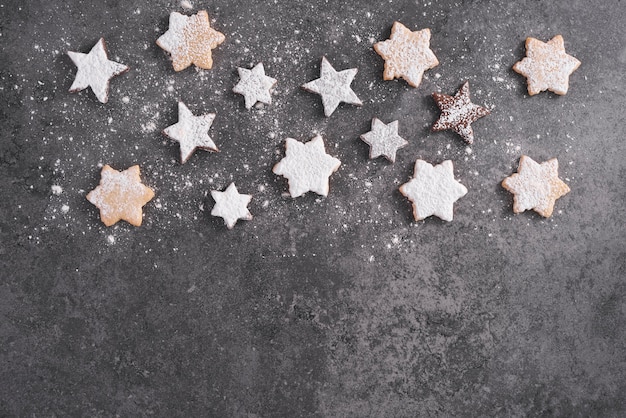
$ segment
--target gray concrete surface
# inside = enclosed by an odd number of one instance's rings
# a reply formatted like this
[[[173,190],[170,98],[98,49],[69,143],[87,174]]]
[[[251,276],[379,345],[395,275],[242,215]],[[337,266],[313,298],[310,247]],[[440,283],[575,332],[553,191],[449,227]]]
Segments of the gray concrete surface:
[[[193,1],[194,10],[207,9],[215,26],[228,40],[216,50],[214,70],[173,72],[168,57],[154,42],[167,28],[170,11],[184,11],[176,1],[64,1],[0,1],[1,144],[0,148],[0,412],[1,416],[430,417],[467,416],[625,417],[626,230],[626,134],[625,125],[626,7],[622,1],[366,1],[351,3],[317,0],[305,2]],[[144,182],[155,189],[157,198],[145,207],[144,225],[138,228],[122,223],[106,229],[84,195],[99,183],[99,163],[121,169],[140,163]],[[410,178],[417,157],[436,163],[452,158],[456,176],[470,191],[455,206],[455,221],[412,221],[410,204],[396,189]],[[329,153],[343,162],[331,179],[329,196],[284,197],[288,185],[270,169],[282,156],[285,137],[306,140],[322,133]],[[559,201],[549,221],[533,213],[512,214],[512,196],[498,184],[515,170],[522,153],[540,161],[558,157],[561,177],[573,190]],[[382,81],[383,60],[372,50],[372,42],[387,39],[395,19],[413,29],[432,28],[432,48],[441,62],[415,90],[403,81]],[[524,79],[510,69],[523,55],[527,35],[546,40],[562,33],[567,52],[582,61],[564,98],[546,93],[528,98]],[[113,80],[109,104],[100,104],[90,91],[68,94],[76,70],[65,50],[87,52],[102,35],[107,41],[110,57],[132,67],[128,73]],[[437,90],[451,95],[468,79],[474,102],[494,108],[492,114],[474,123],[476,141],[471,150],[453,133],[428,130],[439,114],[430,94]],[[179,98],[197,113],[217,112],[211,134],[221,153],[198,152],[180,166],[178,146],[159,132],[176,121]],[[353,87],[365,106],[343,106],[325,119],[319,98],[298,87],[317,77],[322,54],[338,69],[359,68]],[[273,105],[246,111],[242,97],[231,92],[239,66],[250,68],[260,61],[278,82]],[[382,159],[368,160],[368,147],[358,139],[375,116],[386,122],[399,119],[401,135],[409,141],[393,165]],[[208,190],[224,188],[231,182],[254,196],[250,209],[255,218],[227,231],[221,219],[208,216],[213,203]]]

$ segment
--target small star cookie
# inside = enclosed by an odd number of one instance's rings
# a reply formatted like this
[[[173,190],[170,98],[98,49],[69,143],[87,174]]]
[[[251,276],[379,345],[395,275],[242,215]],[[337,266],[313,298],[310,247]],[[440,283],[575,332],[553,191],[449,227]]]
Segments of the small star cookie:
[[[452,130],[458,134],[469,144],[474,143],[474,136],[471,124],[480,118],[490,114],[490,110],[486,108],[473,104],[470,100],[469,91],[469,82],[466,81],[458,92],[453,96],[433,92],[432,96],[441,111],[441,115],[432,127],[432,131]]]
[[[401,23],[396,21],[393,25],[390,38],[388,40],[379,42],[374,45],[374,49],[385,61],[383,76],[383,80],[392,80],[395,78],[403,78],[407,83],[413,87],[419,87],[425,71],[433,68],[440,63],[429,46],[430,44],[431,33],[429,28],[413,32]]]
[[[184,164],[197,148],[211,151],[219,151],[216,145],[208,134],[210,128],[216,115],[212,113],[199,116],[194,116],[184,103],[181,100],[178,104],[179,121],[163,130],[163,134],[180,143],[181,163]]]
[[[75,79],[69,90],[71,93],[80,91],[90,86],[100,103],[108,103],[109,82],[113,77],[128,72],[129,67],[117,62],[108,59],[104,38],[100,38],[98,42],[94,45],[88,54],[71,51],[66,52],[78,68]]]
[[[317,193],[323,196],[327,196],[329,189],[329,178],[331,174],[338,170],[341,163],[340,160],[329,155],[325,152],[323,139],[319,134],[305,144],[291,138],[286,139],[286,147],[285,157],[273,167],[273,172],[288,179],[290,195],[295,198],[300,196],[310,191]]]
[[[253,196],[245,194],[240,194],[236,188],[235,183],[231,183],[224,192],[215,190],[211,191],[211,196],[216,202],[214,207],[211,212],[211,215],[223,218],[228,229],[232,229],[239,219],[247,220],[251,220],[252,216],[247,207]]]
[[[100,216],[102,221],[107,227],[116,223],[120,220],[124,220],[135,226],[140,226],[142,222],[142,207],[154,197],[154,191],[150,188],[141,183],[140,173],[140,169],[138,165],[134,165],[126,170],[120,172],[106,165],[102,168],[100,184],[93,190],[87,194],[86,198],[93,204],[100,209]]]
[[[447,160],[438,165],[434,166],[420,159],[415,162],[414,175],[410,181],[402,185],[399,190],[405,196],[413,203],[413,212],[415,220],[421,220],[434,215],[446,221],[453,221],[453,204],[461,197],[467,193],[467,188],[454,179],[453,166],[451,161]]]
[[[370,131],[360,136],[361,139],[370,146],[370,160],[382,155],[388,160],[393,163],[395,160],[397,150],[409,144],[406,140],[398,135],[398,121],[394,121],[388,124],[384,123],[376,118],[372,118],[371,131]]]
[[[210,27],[209,17],[206,11],[203,10],[192,16],[187,16],[174,11],[170,14],[168,30],[156,40],[157,45],[171,54],[173,66],[175,71],[181,71],[193,64],[202,69],[211,69],[213,64],[212,50],[225,41],[225,35],[217,31]]]
[[[272,77],[266,76],[263,63],[259,63],[251,69],[252,70],[239,67],[237,69],[239,74],[240,80],[233,89],[233,92],[243,95],[245,100],[245,107],[248,109],[252,108],[258,101],[266,104],[271,104],[271,90],[278,81]]]
[[[558,160],[554,158],[540,164],[531,159],[531,158],[522,154],[519,164],[518,172],[506,178],[502,181],[502,185],[505,189],[514,194],[514,202],[513,209],[514,213],[519,213],[527,210],[532,209],[544,217],[550,217],[553,211],[556,200],[568,193],[570,189],[558,176]]]
[[[528,90],[528,94],[532,96],[546,90],[548,90],[560,95],[564,95],[568,92],[569,76],[582,64],[579,60],[565,52],[563,36],[557,35],[546,43],[531,37],[526,38],[526,57],[513,65],[513,70],[527,78]]]
[[[301,86],[303,89],[321,96],[325,116],[329,118],[341,102],[360,106],[363,104],[351,88],[350,85],[358,71],[356,68],[348,69],[337,72],[325,57],[322,58],[320,73],[320,78],[316,79]]]

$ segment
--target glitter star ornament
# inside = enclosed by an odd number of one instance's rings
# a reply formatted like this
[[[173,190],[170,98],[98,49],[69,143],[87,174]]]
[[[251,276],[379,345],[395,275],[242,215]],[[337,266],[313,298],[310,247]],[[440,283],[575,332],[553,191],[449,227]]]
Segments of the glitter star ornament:
[[[108,103],[109,84],[112,77],[122,74],[130,69],[127,66],[117,62],[108,59],[105,42],[102,37],[92,48],[88,54],[71,51],[66,52],[78,68],[75,79],[68,92],[78,92],[90,86],[99,101],[103,103]]]
[[[278,81],[272,77],[266,76],[263,64],[259,63],[251,69],[247,69],[239,67],[237,69],[239,74],[240,80],[233,89],[233,92],[243,95],[245,100],[245,108],[250,109],[258,102],[267,104],[271,104],[271,90]]]
[[[386,159],[393,163],[395,160],[397,150],[407,145],[407,141],[398,135],[398,121],[394,121],[388,124],[384,123],[377,118],[373,118],[370,131],[360,136],[361,139],[370,146],[370,159],[373,159],[379,156],[385,156]]]
[[[216,202],[211,212],[211,215],[223,218],[228,229],[232,229],[239,219],[246,220],[251,220],[252,216],[247,207],[253,196],[245,194],[240,194],[236,188],[235,183],[231,183],[224,192],[215,190],[211,191],[211,196]]]
[[[514,213],[519,213],[527,210],[532,209],[544,217],[551,217],[556,200],[568,193],[570,189],[558,176],[558,160],[554,158],[540,164],[536,162],[528,156],[523,155],[520,159],[518,172],[506,178],[502,182],[502,186],[507,190],[514,194],[514,202],[513,209]]]
[[[331,174],[338,170],[341,163],[340,160],[329,155],[325,152],[323,139],[319,134],[307,143],[303,143],[291,138],[286,138],[286,154],[284,158],[274,166],[273,171],[275,174],[283,176],[288,179],[290,195],[295,198],[300,196],[310,191],[317,193],[323,196],[327,196],[329,191],[329,178]]]
[[[513,70],[527,78],[528,94],[532,96],[546,90],[551,91],[559,95],[564,95],[567,93],[569,84],[569,76],[582,64],[579,60],[565,52],[563,36],[557,35],[546,43],[531,37],[526,38],[526,57],[513,66]]]
[[[415,220],[421,220],[434,215],[446,221],[453,221],[453,204],[467,193],[467,188],[454,179],[453,166],[451,161],[447,160],[438,165],[434,166],[420,159],[415,162],[414,175],[410,181],[402,185],[399,190],[405,196],[413,203],[413,212]]]
[[[180,143],[181,163],[184,164],[196,149],[202,149],[210,151],[219,151],[216,145],[208,134],[210,128],[216,115],[212,113],[199,116],[195,116],[181,100],[178,104],[179,121],[175,124],[168,127],[162,131],[165,135]]]
[[[142,222],[142,207],[154,197],[154,191],[141,183],[140,174],[140,169],[138,165],[133,166],[125,170],[120,172],[107,165],[102,168],[100,184],[93,190],[87,194],[86,198],[93,204],[100,209],[100,216],[102,221],[107,227],[116,223],[121,220],[124,220],[135,226],[140,226]]]
[[[225,35],[217,31],[210,27],[209,17],[207,12],[203,10],[192,16],[187,16],[174,11],[170,14],[168,30],[156,40],[157,45],[171,54],[173,67],[176,72],[181,71],[187,68],[193,64],[202,69],[211,69],[213,65],[212,50],[225,41]]]
[[[472,103],[469,94],[469,82],[465,82],[459,91],[453,96],[433,92],[432,96],[441,111],[441,115],[432,127],[432,131],[452,130],[458,134],[469,144],[473,144],[474,139],[473,129],[471,124],[480,118],[490,114],[490,110]]]
[[[401,23],[397,21],[393,23],[390,39],[374,44],[374,49],[385,61],[383,76],[383,80],[392,80],[395,78],[402,78],[413,87],[418,87],[422,80],[424,72],[437,66],[439,62],[430,47],[431,32],[428,28],[418,31],[413,32]]]
[[[350,85],[358,71],[356,68],[348,69],[337,72],[324,56],[321,63],[320,78],[307,83],[301,86],[304,90],[321,95],[325,116],[328,117],[333,113],[341,102],[361,106],[362,102],[357,96],[351,88]]]

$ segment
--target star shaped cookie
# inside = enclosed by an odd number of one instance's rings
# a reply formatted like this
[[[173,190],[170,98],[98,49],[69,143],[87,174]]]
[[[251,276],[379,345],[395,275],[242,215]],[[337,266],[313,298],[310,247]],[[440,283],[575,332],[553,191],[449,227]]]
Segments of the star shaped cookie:
[[[75,79],[68,92],[76,92],[84,89],[90,87],[100,102],[104,103],[108,102],[109,83],[111,78],[121,74],[129,70],[129,67],[117,62],[108,59],[105,42],[102,37],[92,48],[88,54],[71,51],[66,52],[78,68]]]
[[[178,104],[179,121],[163,130],[163,134],[180,143],[181,163],[184,164],[193,153],[198,148],[210,151],[219,151],[216,145],[208,134],[210,128],[216,115],[212,113],[199,116],[194,116],[184,103],[181,100]]]
[[[513,70],[527,78],[528,90],[528,94],[532,96],[546,90],[548,90],[560,95],[564,95],[568,92],[569,76],[582,64],[579,60],[565,52],[563,36],[557,35],[546,43],[531,37],[526,38],[526,57],[513,65]]]
[[[433,92],[432,96],[441,111],[441,115],[432,127],[432,131],[452,130],[458,134],[469,144],[474,143],[474,136],[471,124],[478,119],[490,114],[490,110],[486,108],[473,104],[470,100],[469,91],[469,82],[466,81],[458,92],[453,96]]]
[[[216,202],[211,212],[211,215],[223,218],[228,229],[232,229],[239,219],[247,220],[251,220],[252,216],[247,207],[253,196],[245,194],[240,194],[236,188],[235,183],[231,183],[224,192],[215,190],[211,191],[211,196]]]
[[[233,92],[243,95],[245,100],[245,106],[248,110],[257,103],[255,102],[261,102],[267,104],[271,104],[271,90],[278,81],[272,77],[266,76],[263,63],[259,63],[251,69],[247,69],[239,67],[237,69],[239,74],[240,80],[233,89]]]
[[[291,138],[286,139],[286,147],[285,157],[273,167],[273,172],[288,179],[290,196],[294,197],[298,197],[310,191],[317,193],[323,196],[327,196],[329,189],[329,178],[332,173],[338,170],[341,163],[340,160],[329,155],[325,152],[323,139],[319,134],[305,144]]]
[[[384,123],[376,118],[372,118],[371,131],[370,131],[360,136],[361,139],[370,146],[370,160],[382,155],[388,160],[393,163],[395,160],[397,150],[407,145],[407,141],[398,135],[398,121],[394,121],[388,124]]]
[[[171,54],[173,66],[175,71],[181,71],[193,64],[202,69],[211,69],[213,64],[212,51],[225,40],[225,35],[217,31],[210,27],[208,13],[203,10],[192,16],[187,16],[174,11],[170,14],[168,30],[156,40],[157,45]]]
[[[116,223],[120,220],[124,220],[135,226],[140,226],[142,222],[142,207],[154,197],[154,191],[150,188],[141,183],[140,173],[140,169],[138,165],[134,165],[126,170],[120,172],[107,165],[102,168],[100,184],[93,190],[87,194],[86,198],[93,204],[100,209],[100,216],[102,221],[106,226],[110,226]]]
[[[325,116],[329,118],[341,102],[360,106],[363,104],[351,88],[350,85],[358,71],[356,68],[348,69],[337,72],[325,57],[322,58],[320,73],[320,78],[307,83],[301,86],[305,90],[321,95]]]
[[[544,217],[550,217],[553,211],[556,200],[568,193],[570,189],[558,176],[558,160],[554,158],[540,164],[531,159],[531,158],[522,154],[519,164],[518,172],[506,178],[502,181],[502,185],[505,189],[514,194],[514,202],[513,209],[514,213],[519,213],[527,210],[532,209]]]
[[[388,40],[379,42],[374,45],[374,49],[385,61],[383,76],[383,80],[392,80],[395,78],[403,78],[407,83],[413,87],[419,87],[425,71],[433,68],[440,63],[430,48],[430,42],[431,34],[428,28],[418,31],[413,32],[401,23],[396,21],[393,25],[390,38]]]
[[[399,190],[405,196],[413,203],[413,212],[415,220],[421,220],[434,215],[446,221],[453,221],[453,204],[461,197],[467,193],[467,188],[454,179],[453,166],[451,161],[447,160],[438,165],[434,166],[420,159],[415,162],[414,175],[410,181],[402,185]]]

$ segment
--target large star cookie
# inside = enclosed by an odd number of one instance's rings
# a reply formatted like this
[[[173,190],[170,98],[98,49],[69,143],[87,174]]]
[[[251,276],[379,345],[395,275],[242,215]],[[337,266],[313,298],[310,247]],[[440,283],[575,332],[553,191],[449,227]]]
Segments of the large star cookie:
[[[453,166],[451,161],[447,160],[438,165],[434,166],[420,159],[415,162],[414,175],[410,181],[402,185],[399,190],[405,196],[413,203],[413,212],[415,220],[421,220],[434,215],[446,221],[453,221],[453,204],[461,197],[467,193],[467,188],[454,179]]]
[[[290,196],[297,197],[302,195],[309,191],[311,191],[327,197],[329,189],[329,176],[338,169],[341,163],[340,160],[329,155],[325,152],[323,139],[319,134],[305,144],[291,138],[286,139],[286,147],[285,157],[273,167],[273,172],[288,179]]]
[[[388,40],[379,42],[374,45],[374,49],[385,61],[383,76],[383,80],[391,80],[395,78],[403,78],[407,83],[413,87],[419,87],[425,71],[433,68],[440,63],[429,46],[431,34],[428,28],[418,31],[413,32],[401,23],[396,21],[393,25],[390,38]]]
[[[582,64],[579,60],[565,52],[563,36],[557,35],[546,43],[531,37],[526,38],[526,57],[513,65],[513,70],[527,78],[528,90],[529,95],[534,95],[546,90],[548,90],[560,95],[564,95],[568,92],[569,76]]]
[[[66,52],[78,68],[75,79],[69,90],[71,92],[76,92],[84,89],[90,87],[100,102],[105,103],[108,101],[109,84],[111,78],[121,74],[129,70],[129,67],[117,62],[108,60],[105,42],[103,38],[101,38],[92,48],[88,54],[71,51]]]
[[[86,196],[89,201],[100,209],[100,216],[102,221],[106,226],[110,226],[116,223],[120,220],[124,220],[135,226],[140,226],[142,222],[142,207],[154,197],[154,191],[150,188],[141,183],[140,173],[140,169],[138,165],[132,166],[126,170],[119,172],[108,165],[102,167],[100,184]]]
[[[156,40],[157,45],[171,54],[173,66],[175,71],[181,71],[193,64],[202,69],[211,69],[213,64],[212,53],[212,49],[214,49],[225,40],[225,35],[217,31],[210,27],[208,13],[203,10],[194,15],[188,16],[175,12],[170,13],[168,30]]]
[[[252,216],[247,207],[253,196],[245,194],[240,194],[236,188],[235,183],[231,183],[224,192],[215,190],[211,191],[211,195],[216,202],[211,212],[211,215],[223,218],[228,229],[232,229],[239,219],[247,220],[251,220]]]
[[[259,63],[251,69],[247,69],[239,67],[237,69],[239,74],[240,80],[233,89],[233,92],[243,95],[245,100],[245,107],[249,109],[258,102],[261,102],[267,104],[271,104],[271,90],[278,81],[272,77],[266,76],[263,64]]]
[[[321,63],[320,78],[316,79],[301,86],[305,90],[321,95],[325,116],[330,116],[335,110],[341,102],[360,106],[362,103],[350,86],[358,70],[354,68],[337,72],[324,56]]]
[[[432,96],[441,111],[441,115],[432,127],[432,131],[452,130],[458,134],[469,144],[474,143],[474,136],[471,124],[478,119],[490,114],[490,110],[472,103],[469,94],[469,82],[465,82],[459,91],[453,96],[433,92]]]
[[[393,163],[395,160],[397,150],[409,144],[406,140],[398,135],[398,121],[394,121],[388,124],[384,123],[376,118],[372,118],[371,131],[370,131],[360,136],[361,139],[370,146],[370,159],[372,159],[382,155],[388,160]]]
[[[181,100],[178,104],[179,121],[163,130],[163,133],[172,139],[180,143],[181,163],[184,164],[197,148],[211,151],[219,151],[216,145],[208,134],[210,128],[216,115],[212,113],[199,116],[194,116],[184,103]]]
[[[553,211],[556,200],[568,193],[570,189],[558,176],[558,160],[554,158],[540,164],[531,159],[531,158],[522,154],[519,164],[518,172],[506,178],[502,182],[502,186],[507,190],[514,194],[514,199],[513,212],[519,213],[529,209],[533,209],[542,216],[546,217],[550,217]]]

